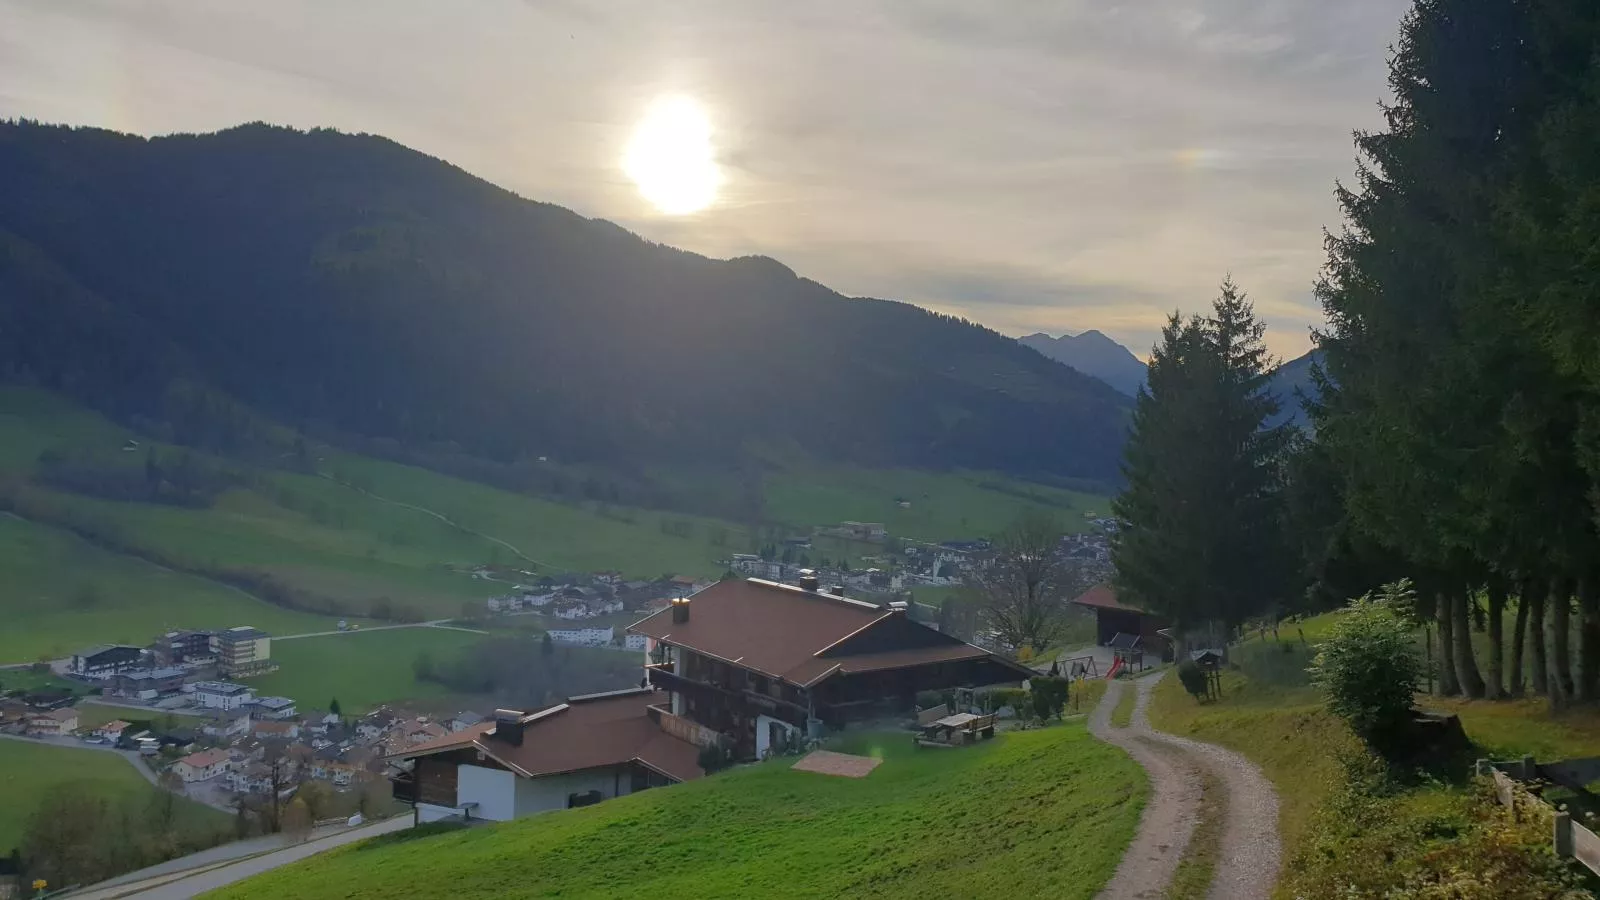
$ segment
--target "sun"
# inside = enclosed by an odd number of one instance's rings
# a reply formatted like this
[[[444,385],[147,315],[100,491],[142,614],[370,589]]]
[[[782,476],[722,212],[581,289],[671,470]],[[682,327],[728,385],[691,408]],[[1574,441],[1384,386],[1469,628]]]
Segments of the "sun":
[[[690,98],[677,96],[657,100],[636,127],[625,152],[622,165],[624,172],[633,180],[642,196],[664,214],[683,215],[703,210],[715,200],[722,178],[714,153],[710,123],[702,108]]]

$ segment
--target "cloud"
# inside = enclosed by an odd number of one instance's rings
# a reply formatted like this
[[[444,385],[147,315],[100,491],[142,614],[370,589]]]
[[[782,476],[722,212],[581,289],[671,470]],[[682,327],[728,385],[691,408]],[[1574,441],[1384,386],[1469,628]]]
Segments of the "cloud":
[[[1331,186],[1353,170],[1350,131],[1377,125],[1386,51],[1406,0],[1079,0],[995,7],[955,0],[869,5],[843,0],[757,5],[738,0],[477,0],[469,5],[400,0],[218,4],[189,0],[56,4],[0,0],[0,114],[156,133],[215,129],[250,119],[382,133],[526,195],[616,221],[651,238],[712,255],[765,254],[846,293],[903,299],[962,314],[1008,333],[1101,329],[1140,351],[1154,340],[1166,311],[1202,306],[1228,271],[1255,296],[1281,354],[1299,353],[1317,314],[1308,290],[1322,262],[1321,229],[1339,224]],[[710,111],[727,184],[716,207],[694,216],[665,219],[645,207],[618,165],[632,125],[658,95],[691,94]]]

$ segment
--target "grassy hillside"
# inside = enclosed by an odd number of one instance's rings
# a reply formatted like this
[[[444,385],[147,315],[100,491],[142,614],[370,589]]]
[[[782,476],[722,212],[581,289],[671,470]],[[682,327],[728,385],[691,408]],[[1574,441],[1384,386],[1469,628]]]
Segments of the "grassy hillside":
[[[325,449],[316,451],[316,476],[199,456],[243,479],[205,508],[113,501],[60,490],[30,481],[44,451],[93,454],[101,466],[140,469],[149,453],[178,453],[177,449],[130,431],[55,395],[31,389],[0,388],[0,484],[24,501],[17,506],[33,523],[0,520],[0,572],[13,580],[18,589],[0,592],[0,611],[28,624],[0,635],[0,661],[26,661],[102,640],[142,640],[164,627],[219,626],[247,623],[278,633],[320,630],[335,618],[399,612],[430,618],[456,615],[506,586],[472,579],[465,570],[484,563],[517,564],[525,555],[542,570],[618,569],[637,578],[680,572],[711,577],[723,571],[718,561],[757,544],[746,526],[703,517],[591,503],[561,504],[407,466]],[[891,533],[934,539],[991,534],[1026,506],[1040,506],[1075,525],[1085,509],[1103,509],[1099,498],[973,473],[878,472],[832,468],[777,473],[767,478],[767,519],[799,529],[855,518],[889,522]],[[206,579],[167,574],[138,557],[153,559],[195,575],[264,577],[299,596],[297,603],[328,615],[287,612]],[[882,548],[834,540],[813,552],[853,560]],[[103,547],[74,538],[64,528],[91,529]]]
[[[935,473],[907,470],[873,470],[836,467],[821,469],[806,467],[780,473],[767,478],[767,515],[782,521],[817,525],[836,524],[844,520],[882,522],[893,535],[933,542],[993,535],[1005,528],[1024,508],[1037,508],[1057,518],[1069,532],[1086,529],[1085,512],[1108,513],[1108,498],[1028,483],[984,473]],[[901,508],[899,500],[910,504]]]
[[[6,624],[0,631],[0,662],[25,662],[43,657],[56,658],[97,643],[114,642],[146,643],[165,630],[179,628],[219,628],[247,623],[280,634],[331,628],[336,619],[281,609],[217,583],[166,570],[134,557],[107,552],[67,532],[0,514],[0,569],[5,581],[0,600]]]
[[[250,681],[259,693],[291,697],[307,708],[326,709],[331,698],[337,698],[346,714],[359,714],[385,703],[447,696],[448,691],[436,683],[420,681],[414,675],[413,662],[421,652],[440,657],[472,644],[482,636],[439,628],[406,628],[362,633],[334,635],[275,642],[271,653],[280,666],[279,671]]]
[[[153,797],[156,790],[121,757],[104,751],[68,748],[11,740],[0,740],[0,815],[0,854],[6,853],[20,841],[28,819],[43,797],[58,786],[67,783],[82,784],[115,805],[131,798]],[[181,820],[198,827],[215,827],[228,825],[228,818],[222,813],[182,799],[178,807]]]
[[[1170,676],[1157,687],[1150,710],[1151,723],[1164,731],[1230,746],[1255,761],[1280,790],[1280,827],[1285,847],[1285,873],[1278,890],[1279,897],[1329,897],[1337,882],[1374,888],[1396,872],[1422,871],[1429,856],[1445,844],[1477,833],[1477,824],[1489,814],[1460,770],[1416,783],[1367,783],[1372,777],[1358,741],[1343,722],[1325,711],[1305,669],[1337,614],[1327,614],[1281,630],[1282,640],[1250,641],[1231,650],[1232,667],[1222,674],[1222,700],[1200,705]],[[1600,746],[1600,714],[1590,708],[1553,719],[1542,700],[1497,702],[1453,700],[1420,696],[1419,706],[1458,713],[1469,739],[1486,755],[1513,759],[1530,752],[1542,760],[1593,755]],[[1386,860],[1387,874],[1373,860]]]
[[[905,734],[862,734],[837,749],[873,753],[886,761],[864,780],[846,779],[792,771],[790,759],[741,768],[705,780],[516,822],[410,840],[401,837],[338,850],[225,889],[217,897],[358,898],[556,896],[576,898],[833,897],[993,897],[1013,893],[1060,898],[1091,898],[1110,876],[1135,829],[1147,786],[1138,767],[1116,749],[1091,740],[1080,723],[1004,735],[991,743],[958,751],[916,751]]]

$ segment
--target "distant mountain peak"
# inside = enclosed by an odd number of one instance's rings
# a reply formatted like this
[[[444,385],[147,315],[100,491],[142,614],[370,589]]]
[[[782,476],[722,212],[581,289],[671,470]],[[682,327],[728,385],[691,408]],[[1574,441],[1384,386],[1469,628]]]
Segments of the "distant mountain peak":
[[[1144,383],[1147,373],[1145,364],[1126,348],[1098,330],[1092,329],[1077,334],[1065,333],[1058,337],[1038,333],[1019,338],[1020,343],[1033,349],[1047,357],[1104,382],[1125,395],[1134,396]]]

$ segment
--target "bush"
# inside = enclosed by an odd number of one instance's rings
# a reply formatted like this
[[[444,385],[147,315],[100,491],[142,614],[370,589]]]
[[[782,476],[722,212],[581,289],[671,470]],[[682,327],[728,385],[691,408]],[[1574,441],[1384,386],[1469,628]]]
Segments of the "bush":
[[[1206,697],[1209,693],[1208,675],[1192,660],[1186,660],[1177,667],[1177,676],[1184,689],[1198,700]]]
[[[925,710],[935,706],[944,705],[946,702],[944,692],[933,690],[919,691],[916,695],[916,705],[918,710]]]
[[[1032,702],[1036,717],[1042,721],[1052,715],[1058,718],[1067,701],[1071,682],[1067,679],[1036,676],[1029,680],[1032,697]]]
[[[1020,688],[996,688],[986,692],[986,702],[981,706],[987,711],[992,712],[1007,706],[1021,714],[1027,709],[1028,693]]]
[[[1345,720],[1374,749],[1387,754],[1397,749],[1410,723],[1414,695],[1418,691],[1423,670],[1410,629],[1398,610],[1401,604],[1410,602],[1410,589],[1403,583],[1385,587],[1379,597],[1368,595],[1354,600],[1346,614],[1340,617],[1329,639],[1323,643],[1310,669],[1313,681],[1325,692],[1328,709]]]

